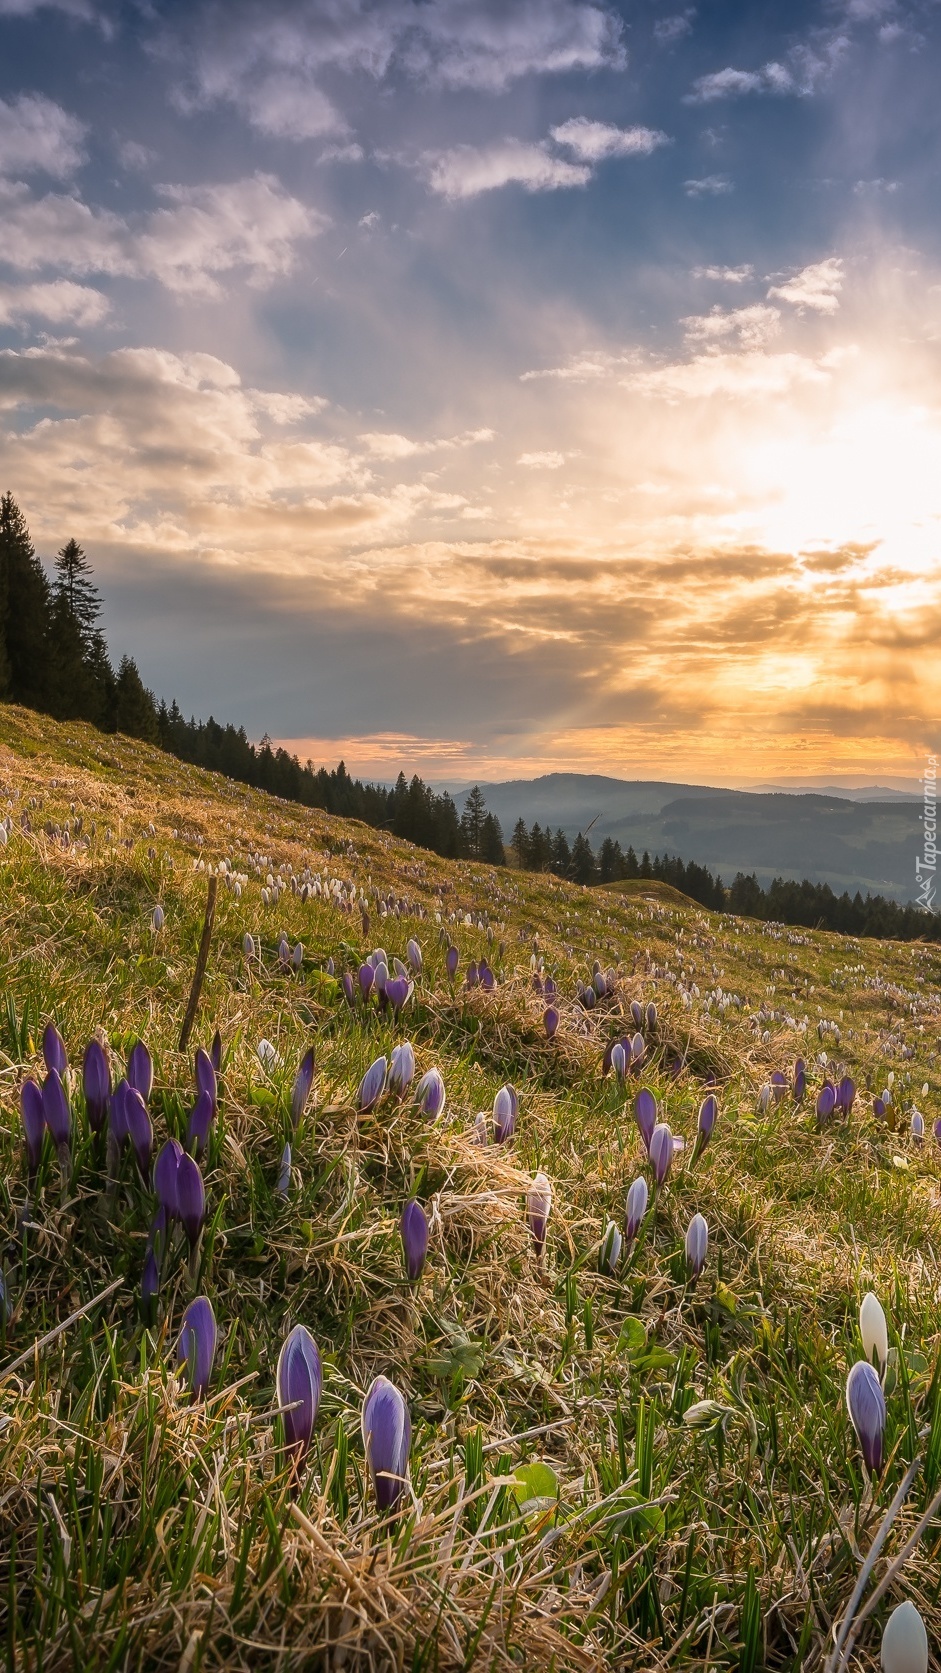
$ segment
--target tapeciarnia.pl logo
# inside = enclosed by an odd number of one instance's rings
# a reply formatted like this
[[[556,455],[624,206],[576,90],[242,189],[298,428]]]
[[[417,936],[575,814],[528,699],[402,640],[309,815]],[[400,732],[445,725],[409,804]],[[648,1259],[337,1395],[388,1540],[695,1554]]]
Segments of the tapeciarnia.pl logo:
[[[937,867],[937,757],[929,754],[923,778],[924,802],[922,820],[924,830],[923,843],[923,856],[915,861],[917,895],[916,904],[933,912],[935,895],[934,878]]]

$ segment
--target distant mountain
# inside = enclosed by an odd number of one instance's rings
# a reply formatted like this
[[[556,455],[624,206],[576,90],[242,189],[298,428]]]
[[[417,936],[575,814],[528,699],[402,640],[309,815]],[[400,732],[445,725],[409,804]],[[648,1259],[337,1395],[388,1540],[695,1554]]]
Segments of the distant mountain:
[[[668,853],[706,865],[729,883],[737,871],[754,872],[764,886],[775,876],[829,883],[837,892],[873,892],[904,902],[914,899],[915,860],[923,848],[920,800],[886,790],[884,801],[850,800],[845,792],[744,791],[660,781],[627,781],[601,775],[554,773],[534,779],[481,784],[489,808],[499,816],[507,843],[517,819],[563,829],[569,839],[591,826],[590,839],[596,852],[606,835],[637,852]],[[467,785],[447,785],[460,807]]]

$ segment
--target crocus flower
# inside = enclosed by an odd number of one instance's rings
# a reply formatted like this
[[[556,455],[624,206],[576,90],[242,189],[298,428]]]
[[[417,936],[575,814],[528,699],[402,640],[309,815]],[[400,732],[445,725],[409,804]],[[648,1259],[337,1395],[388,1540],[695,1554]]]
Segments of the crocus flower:
[[[195,1057],[195,1074],[196,1086],[198,1094],[208,1093],[212,1101],[213,1117],[216,1112],[218,1100],[217,1071],[210,1055],[202,1048],[198,1048]]]
[[[482,1147],[489,1145],[489,1128],[487,1114],[480,1110],[475,1116],[474,1127],[470,1135],[472,1143]]]
[[[645,1055],[646,1049],[646,1044],[643,1035],[638,1032],[633,1037],[631,1041],[631,1059],[633,1065],[639,1065],[642,1061]]]
[[[542,1260],[545,1246],[548,1219],[551,1211],[552,1193],[550,1181],[541,1170],[536,1175],[528,1191],[526,1200],[527,1216],[533,1240],[537,1260]]]
[[[195,1402],[205,1395],[210,1378],[217,1342],[217,1327],[211,1303],[206,1297],[197,1297],[187,1308],[183,1319],[178,1348],[178,1364],[187,1366],[192,1398]]]
[[[917,1608],[911,1600],[906,1599],[893,1610],[884,1628],[881,1646],[881,1665],[884,1673],[928,1673],[929,1657],[929,1646],[924,1622]]]
[[[632,1018],[635,1022],[635,1026],[638,1030],[643,1026],[644,1018],[644,1014],[643,1007],[637,999],[631,1001],[630,1009]]]
[[[766,1114],[770,1105],[771,1097],[771,1088],[770,1083],[765,1082],[760,1090],[758,1100],[759,1108],[762,1114]]]
[[[446,968],[449,980],[453,982],[456,975],[460,956],[457,947],[450,945],[446,954]]]
[[[40,1163],[45,1126],[45,1119],[42,1090],[34,1080],[28,1080],[23,1083],[20,1094],[21,1115],[27,1154],[28,1177],[31,1183],[35,1178]]]
[[[51,1067],[44,1081],[42,1091],[42,1100],[44,1119],[61,1159],[63,1153],[69,1151],[71,1140],[71,1114],[68,1099],[59,1072]]]
[[[286,1143],[283,1149],[279,1173],[275,1189],[278,1194],[284,1197],[289,1195],[290,1187],[292,1158],[291,1143]]]
[[[936,1143],[941,1145],[941,1116],[935,1120],[933,1127],[933,1132]]]
[[[132,1144],[140,1173],[145,1183],[149,1183],[153,1144],[153,1128],[144,1099],[136,1087],[126,1083],[123,1100],[124,1119],[127,1135]]]
[[[174,1137],[165,1142],[157,1156],[153,1173],[153,1184],[158,1200],[169,1219],[180,1219],[180,1210],[178,1190],[178,1173],[179,1165],[184,1153],[182,1147]]]
[[[886,1408],[882,1387],[873,1366],[867,1361],[859,1361],[854,1364],[847,1379],[846,1398],[848,1411],[859,1440],[865,1463],[870,1475],[879,1475],[882,1467]]]
[[[558,1010],[554,1005],[548,1005],[544,1013],[543,1020],[546,1035],[550,1040],[554,1037],[559,1027],[560,1017]]]
[[[404,1042],[393,1047],[390,1057],[387,1086],[390,1092],[401,1097],[411,1085],[415,1072],[415,1060],[413,1046],[408,1042]]]
[[[348,972],[344,972],[341,978],[341,985],[344,996],[349,1006],[353,1006],[355,993],[353,979],[352,975]]]
[[[384,994],[386,1002],[390,1005],[395,1016],[399,1014],[414,990],[413,985],[406,977],[397,977],[387,981],[385,985]]]
[[[446,1101],[446,1093],[444,1081],[439,1069],[433,1067],[423,1075],[416,1088],[415,1099],[422,1113],[430,1119],[437,1120],[443,1112]]]
[[[851,1113],[856,1094],[855,1084],[851,1077],[847,1075],[842,1078],[839,1084],[838,1095],[840,1105],[847,1116]]]
[[[419,944],[415,938],[410,938],[407,944],[406,950],[407,958],[412,970],[417,975],[421,973],[423,966],[423,962],[421,950]]]
[[[428,1221],[423,1209],[417,1201],[413,1199],[406,1204],[401,1220],[401,1235],[405,1265],[408,1278],[412,1282],[416,1282],[420,1279],[427,1254],[429,1235]]]
[[[365,1452],[379,1511],[384,1512],[394,1508],[405,1489],[411,1438],[410,1419],[404,1396],[385,1376],[378,1376],[373,1382],[364,1399],[361,1422]]]
[[[467,989],[472,989],[479,985],[479,970],[476,962],[471,961],[468,966],[466,977],[466,985]]]
[[[691,1279],[695,1281],[701,1273],[706,1259],[708,1244],[708,1227],[704,1216],[697,1212],[691,1219],[686,1235],[685,1244],[686,1259]]]
[[[671,1165],[674,1153],[673,1135],[667,1123],[657,1123],[650,1138],[649,1156],[653,1167],[656,1186],[660,1187],[665,1181]]]
[[[550,976],[545,978],[544,989],[544,997],[551,1003],[555,998],[557,994],[557,985],[554,979]]]
[[[205,1218],[206,1207],[205,1188],[199,1166],[186,1152],[182,1152],[177,1165],[177,1194],[178,1214],[188,1238],[191,1251],[195,1251]]]
[[[911,1134],[916,1143],[920,1144],[924,1141],[925,1127],[924,1118],[920,1111],[913,1109],[911,1116]]]
[[[199,1095],[189,1117],[187,1131],[187,1148],[197,1159],[201,1156],[206,1146],[215,1111],[213,1101],[208,1091],[203,1090]]]
[[[775,1103],[779,1104],[783,1098],[787,1087],[787,1081],[785,1076],[781,1071],[777,1070],[771,1074],[771,1085]]]
[[[657,1106],[655,1096],[647,1089],[642,1089],[637,1095],[634,1102],[635,1119],[641,1135],[646,1151],[650,1153],[651,1139],[657,1123]]]
[[[125,1097],[129,1089],[129,1083],[123,1077],[116,1085],[109,1101],[108,1120],[109,1146],[115,1160],[120,1156],[129,1137],[129,1133],[125,1110]]]
[[[593,974],[592,983],[595,993],[598,998],[602,998],[606,996],[607,992],[607,985],[604,974],[599,970]]]
[[[656,1005],[653,1001],[647,1003],[645,1014],[645,1020],[647,1031],[653,1033],[657,1030],[658,1014]]]
[[[387,1068],[386,1058],[382,1056],[373,1062],[361,1080],[356,1097],[356,1107],[364,1113],[373,1109],[378,1102],[385,1087]]]
[[[302,1059],[293,1085],[291,1103],[292,1126],[296,1131],[303,1115],[312,1089],[315,1065],[315,1048],[310,1048]]]
[[[627,1195],[625,1236],[628,1244],[635,1238],[647,1211],[649,1196],[646,1178],[642,1174],[632,1182]]]
[[[89,1124],[92,1131],[97,1134],[101,1131],[107,1118],[108,1102],[111,1092],[111,1075],[106,1055],[99,1041],[93,1038],[87,1045],[83,1060],[83,1087]]]
[[[703,1101],[700,1107],[698,1118],[698,1128],[694,1159],[705,1149],[711,1138],[718,1115],[718,1103],[714,1094],[710,1093]]]
[[[620,1230],[613,1221],[609,1221],[602,1240],[599,1253],[599,1270],[603,1273],[614,1273],[619,1263],[622,1251],[623,1241]]]
[[[366,1001],[375,979],[375,972],[372,964],[366,963],[361,965],[358,974],[358,978],[362,999]]]
[[[138,1040],[132,1049],[127,1064],[127,1081],[139,1092],[145,1103],[149,1101],[153,1083],[153,1066],[150,1053],[144,1043]]]
[[[159,903],[153,908],[152,919],[152,928],[155,933],[159,933],[164,926],[165,918],[164,908]]]
[[[618,1081],[622,1082],[626,1077],[628,1069],[628,1058],[623,1045],[620,1041],[616,1041],[611,1048],[611,1056],[610,1065],[613,1070]]]
[[[864,1353],[867,1361],[876,1366],[880,1380],[884,1379],[889,1350],[887,1321],[885,1313],[876,1295],[870,1291],[864,1295],[860,1308],[859,1321]]]
[[[323,1377],[319,1351],[309,1331],[298,1323],[284,1341],[279,1356],[276,1374],[276,1398],[282,1417],[286,1447],[295,1477],[299,1476],[310,1446],[322,1389]]]
[[[61,1079],[64,1079],[67,1069],[67,1055],[63,1038],[54,1023],[50,1022],[45,1028],[43,1038],[43,1055],[48,1071],[55,1070]]]
[[[243,937],[243,955],[248,963],[256,956],[256,950],[254,940],[251,934],[246,932]]]
[[[819,1121],[825,1121],[832,1116],[836,1103],[836,1091],[831,1083],[826,1082],[819,1092],[816,1103],[816,1113]]]
[[[214,1032],[213,1039],[210,1050],[210,1060],[217,1079],[221,1072],[222,1060],[222,1043],[221,1034],[218,1028]]]
[[[494,1137],[496,1143],[502,1144],[508,1142],[513,1135],[518,1115],[518,1095],[513,1087],[508,1084],[500,1088],[494,1099],[493,1112]]]

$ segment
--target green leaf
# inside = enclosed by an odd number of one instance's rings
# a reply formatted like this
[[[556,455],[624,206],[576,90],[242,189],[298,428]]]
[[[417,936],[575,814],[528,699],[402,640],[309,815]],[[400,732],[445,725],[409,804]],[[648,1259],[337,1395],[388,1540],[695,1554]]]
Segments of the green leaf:
[[[626,1353],[628,1357],[634,1358],[643,1352],[646,1346],[647,1340],[646,1330],[641,1320],[629,1315],[622,1324],[618,1342],[618,1351]]]
[[[554,1503],[558,1498],[559,1486],[557,1476],[549,1465],[537,1461],[532,1463],[518,1466],[514,1473],[513,1492],[521,1508],[543,1508],[545,1502]]]

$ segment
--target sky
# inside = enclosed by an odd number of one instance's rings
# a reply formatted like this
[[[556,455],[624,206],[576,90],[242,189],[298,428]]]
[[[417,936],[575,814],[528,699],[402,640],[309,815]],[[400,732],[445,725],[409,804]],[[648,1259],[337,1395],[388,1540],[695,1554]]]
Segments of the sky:
[[[913,783],[941,742],[937,644],[941,625],[941,6],[938,0],[758,0],[682,6],[665,0],[0,0],[0,487],[13,491],[45,560],[74,535],[93,561],[113,652],[130,651],[155,693],[362,774],[468,781],[572,770],[721,784],[812,779]]]

